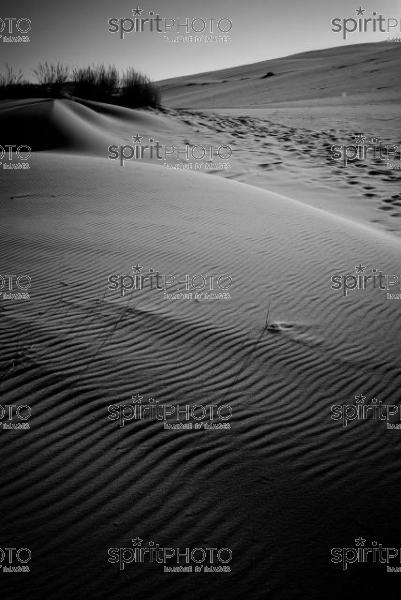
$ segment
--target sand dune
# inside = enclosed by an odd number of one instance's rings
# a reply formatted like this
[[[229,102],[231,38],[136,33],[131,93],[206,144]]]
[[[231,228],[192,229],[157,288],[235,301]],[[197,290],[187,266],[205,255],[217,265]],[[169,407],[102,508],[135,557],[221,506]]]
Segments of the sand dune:
[[[349,45],[309,52],[232,68],[165,80],[161,81],[164,102],[173,107],[208,108],[240,107],[248,109],[270,106],[276,102],[288,105],[308,101],[318,102],[322,104],[336,100],[337,104],[360,103],[360,96],[364,95],[373,96],[377,102],[400,100],[401,85],[397,77],[401,52],[400,44],[384,42],[378,43]]]
[[[383,42],[325,49],[228,69],[161,81],[165,105],[177,109],[177,117],[193,120],[200,134],[207,138],[211,137],[231,146],[230,168],[219,174],[277,192],[359,221],[365,221],[398,235],[401,199],[399,191],[401,177],[399,159],[394,168],[388,168],[382,159],[370,157],[365,161],[350,162],[346,167],[332,159],[331,148],[336,145],[346,146],[355,144],[355,135],[359,133],[388,145],[401,147],[400,85],[397,78],[401,49],[400,44]]]
[[[299,518],[315,526],[315,556],[324,556],[328,542],[315,518],[315,500],[305,497],[300,505],[288,488],[290,479],[298,494],[336,490],[337,503],[345,501],[355,462],[364,454],[383,453],[380,428],[365,428],[363,438],[353,430],[339,443],[338,427],[329,420],[330,406],[352,397],[359,388],[380,396],[382,401],[393,399],[400,384],[398,303],[387,301],[381,292],[356,292],[345,298],[330,288],[330,274],[351,272],[360,261],[390,273],[397,272],[400,243],[390,235],[282,196],[222,178],[164,169],[154,164],[129,163],[124,170],[105,158],[82,156],[103,140],[98,134],[92,147],[83,139],[104,117],[68,103],[40,104],[48,119],[69,118],[68,137],[57,136],[58,153],[35,152],[30,171],[20,171],[17,178],[6,171],[1,181],[1,254],[9,270],[29,272],[32,278],[31,302],[3,304],[1,323],[2,355],[2,395],[8,403],[29,402],[33,411],[30,433],[12,432],[2,440],[8,455],[3,481],[8,521],[2,526],[4,535],[19,522],[35,555],[35,578],[42,584],[30,592],[30,598],[54,597],[56,588],[71,596],[84,587],[90,597],[126,597],[132,587],[164,597],[190,590],[193,597],[201,597],[194,582],[170,579],[155,571],[130,569],[117,579],[105,558],[106,550],[136,533],[179,544],[217,544],[237,550],[233,576],[224,576],[224,586],[233,597],[243,597],[247,587],[245,575],[256,559],[255,585],[263,585],[266,569],[272,570],[280,581],[287,561],[295,560],[294,548],[284,543],[266,556],[265,543],[275,545]],[[107,406],[127,400],[136,392],[163,402],[231,404],[233,412],[231,432],[161,431],[159,422],[135,421],[120,429],[107,419]],[[109,273],[128,273],[136,262],[164,273],[229,273],[233,277],[230,302],[165,301],[158,290],[137,291],[124,297],[106,288]],[[243,555],[236,529],[244,521],[254,552]],[[381,473],[388,486],[397,485],[398,471],[388,464]],[[377,479],[367,460],[361,487],[361,491]],[[213,594],[223,581],[210,579],[200,588]],[[312,566],[300,558],[306,579]],[[183,467],[183,457],[191,460],[190,471]],[[268,524],[268,533],[260,531],[260,522]],[[86,126],[69,126],[81,119]],[[228,528],[224,515],[232,514]],[[62,567],[68,556],[68,574]],[[396,437],[387,441],[397,447]]]
[[[171,126],[165,118],[152,114],[148,114],[144,111],[135,110],[93,102],[79,102],[68,100],[39,99],[32,100],[8,102],[0,105],[0,126],[5,139],[11,138],[14,144],[28,144],[33,151],[53,150],[103,156],[107,156],[107,146],[115,143],[119,143],[139,130],[160,131],[166,130],[171,132]]]
[[[344,596],[343,581],[328,564],[330,549],[351,536],[381,533],[391,541],[389,515],[397,510],[399,481],[397,461],[388,461],[389,451],[397,456],[400,438],[379,422],[359,422],[345,429],[330,418],[332,405],[350,404],[360,391],[393,405],[401,383],[399,302],[378,289],[342,291],[331,288],[331,276],[355,275],[357,264],[392,276],[399,273],[400,240],[394,215],[376,223],[380,198],[390,197],[397,212],[396,178],[376,173],[337,174],[320,150],[327,142],[322,131],[287,113],[275,122],[266,114],[241,115],[231,106],[220,112],[185,110],[138,111],[70,100],[12,102],[0,104],[0,126],[15,142],[33,146],[29,170],[0,172],[0,257],[7,272],[31,275],[30,301],[1,301],[0,312],[2,404],[27,404],[33,408],[29,431],[2,431],[4,515],[1,538],[33,549],[35,586],[29,579],[4,579],[4,592],[40,600],[44,598],[114,598],[180,598],[229,597],[235,599],[268,597],[286,600]],[[222,547],[233,549],[232,573],[202,577],[166,574],[156,565],[130,565],[122,572],[107,560],[107,548],[130,545],[135,535],[165,546]],[[107,145],[128,142],[133,135],[156,136],[163,143],[232,144],[232,168],[199,173],[169,168],[153,157],[128,161],[124,168],[107,157]],[[136,393],[164,404],[229,405],[232,409],[231,430],[165,431],[157,420],[132,420],[122,427],[108,418],[108,406],[129,402]],[[108,286],[109,275],[132,276],[134,264],[166,274],[232,277],[229,300],[168,299],[157,289],[130,290],[124,295]],[[348,580],[349,595],[367,592],[369,584],[363,573]],[[372,508],[384,500],[387,514],[372,524]],[[334,124],[329,142],[341,139],[341,126]],[[377,193],[358,205],[358,193]],[[378,62],[388,50],[371,49]],[[191,91],[204,104],[207,93]]]

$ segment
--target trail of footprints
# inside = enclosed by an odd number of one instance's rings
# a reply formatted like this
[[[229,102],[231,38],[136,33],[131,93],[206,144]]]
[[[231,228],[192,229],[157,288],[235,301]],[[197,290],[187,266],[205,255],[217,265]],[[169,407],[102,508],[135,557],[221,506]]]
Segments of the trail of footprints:
[[[237,147],[250,153],[258,153],[262,161],[258,163],[258,168],[265,172],[285,168],[291,173],[302,159],[310,170],[313,180],[317,182],[325,181],[337,186],[341,184],[352,187],[358,196],[378,200],[377,210],[384,212],[389,217],[401,217],[401,194],[395,192],[401,180],[401,170],[386,168],[384,160],[369,158],[351,162],[345,167],[332,157],[331,149],[333,145],[353,145],[353,132],[342,130],[315,131],[305,128],[297,128],[268,120],[244,116],[238,117],[222,116],[194,111],[179,111],[190,117],[192,125],[196,125],[197,131],[208,130],[213,133],[226,134],[228,140],[223,142],[235,149]],[[393,140],[387,140],[389,144],[401,144]],[[228,171],[226,177],[233,177]]]

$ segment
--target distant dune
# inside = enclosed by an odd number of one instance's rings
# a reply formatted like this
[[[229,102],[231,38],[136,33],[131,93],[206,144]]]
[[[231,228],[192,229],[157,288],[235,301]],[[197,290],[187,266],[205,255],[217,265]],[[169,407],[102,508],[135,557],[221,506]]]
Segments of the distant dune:
[[[377,43],[350,45],[302,53],[290,56],[222,70],[203,73],[160,81],[163,97],[163,103],[173,107],[210,108],[233,108],[237,107],[250,108],[269,106],[275,103],[288,103],[308,100],[323,103],[333,101],[360,102],[360,95],[368,95],[380,101],[399,100],[401,96],[401,82],[399,78],[399,67],[401,56],[401,43],[381,42]],[[266,77],[269,72],[274,75]]]

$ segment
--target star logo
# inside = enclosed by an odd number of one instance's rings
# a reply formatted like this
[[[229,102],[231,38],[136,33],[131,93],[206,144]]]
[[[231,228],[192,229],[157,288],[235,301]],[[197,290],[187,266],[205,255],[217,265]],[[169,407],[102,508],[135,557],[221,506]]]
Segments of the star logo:
[[[367,10],[362,8],[362,7],[358,7],[360,8],[355,10],[357,11],[355,11],[358,16],[363,16],[365,11]]]
[[[356,144],[363,144],[366,140],[366,136],[365,136],[362,134],[355,134],[354,136]]]
[[[143,267],[141,266],[137,263],[136,265],[131,267],[133,272],[140,273]]]
[[[366,541],[367,540],[361,537],[356,539],[355,540],[356,546],[359,547],[364,547]]]
[[[143,539],[137,537],[131,540],[134,547],[141,547],[141,542],[142,544]]]
[[[355,396],[355,399],[358,404],[363,403],[364,403],[364,402],[366,398],[367,397],[362,394],[359,394]]]
[[[132,136],[132,139],[135,144],[140,144],[143,137],[138,134],[134,135],[136,136]]]
[[[131,397],[131,400],[133,404],[141,404],[143,396],[137,393],[136,395]]]
[[[361,262],[358,266],[355,266],[356,273],[363,274],[363,273],[366,268],[367,267],[362,266]]]
[[[141,14],[143,11],[143,9],[142,9],[137,6],[136,9],[132,9],[132,11],[130,12],[132,12],[134,16],[141,16]]]

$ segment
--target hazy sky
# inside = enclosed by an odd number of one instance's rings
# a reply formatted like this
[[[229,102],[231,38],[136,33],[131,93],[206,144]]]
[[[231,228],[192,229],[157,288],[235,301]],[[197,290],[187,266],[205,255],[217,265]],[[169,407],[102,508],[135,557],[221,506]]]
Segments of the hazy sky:
[[[346,44],[385,40],[389,35],[373,31],[349,33],[344,41],[341,32],[332,32],[331,19],[358,18],[355,11],[359,6],[366,11],[363,16],[369,19],[374,11],[386,18],[401,20],[401,0],[370,0],[361,4],[346,0],[250,0],[243,2],[236,0],[142,0],[138,5],[139,10],[135,16],[132,11],[138,6],[127,1],[92,0],[45,0],[10,2],[1,2],[0,17],[4,22],[3,37],[9,24],[5,18],[29,18],[32,22],[29,43],[5,43],[0,39],[0,61],[2,70],[6,62],[24,70],[26,77],[32,78],[32,70],[39,61],[60,61],[73,65],[96,63],[114,64],[122,68],[132,66],[155,79],[160,79],[259,61],[307,50]],[[170,27],[173,18],[184,24],[195,19],[194,26],[198,34],[191,30],[187,34],[181,26],[179,37],[192,34],[200,36],[202,27],[208,28],[202,34],[209,33],[209,20],[214,18],[213,27],[217,36],[228,35],[220,32],[217,23],[221,18],[220,29],[229,30],[230,41],[168,42],[165,35],[172,39],[177,38],[177,33]],[[158,26],[163,32],[149,31],[149,23],[144,24],[145,31],[128,33],[122,41],[119,32],[111,34],[108,30],[108,19],[132,19],[125,21],[125,29],[132,27],[134,18],[149,18],[150,10],[161,17]],[[401,35],[399,24],[391,30],[394,36]],[[27,22],[21,21],[21,27],[25,29]]]

